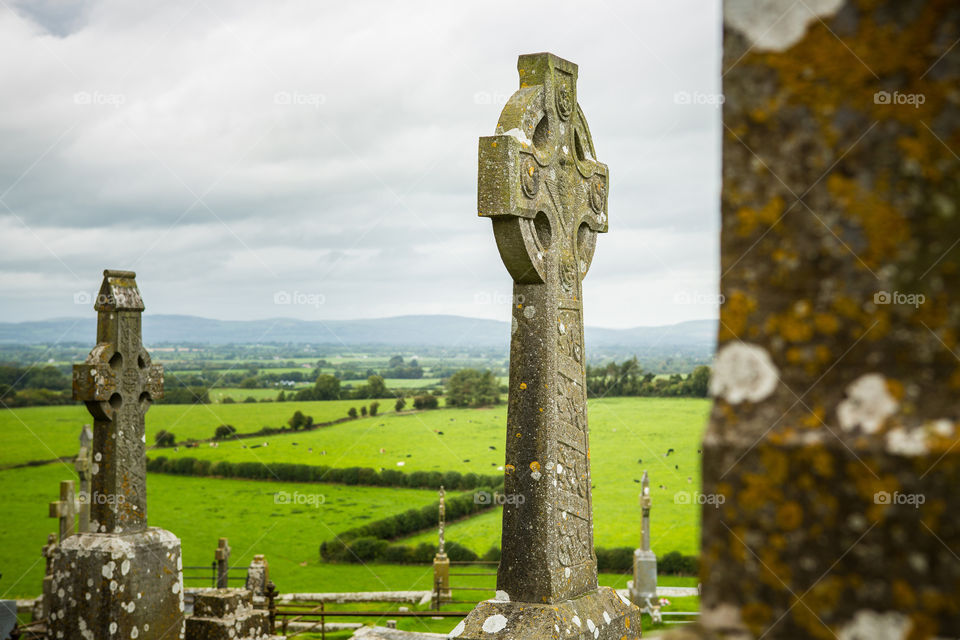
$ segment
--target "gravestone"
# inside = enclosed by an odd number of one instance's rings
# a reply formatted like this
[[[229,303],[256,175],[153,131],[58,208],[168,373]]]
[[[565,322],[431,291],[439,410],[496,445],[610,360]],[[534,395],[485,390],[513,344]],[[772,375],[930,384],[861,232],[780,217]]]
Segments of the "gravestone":
[[[61,543],[69,536],[73,535],[75,527],[76,509],[76,498],[74,490],[74,483],[71,479],[70,481],[61,481],[59,489],[59,500],[49,504],[49,517],[58,519],[58,523],[59,539]]]
[[[45,560],[45,570],[42,585],[42,594],[39,602],[34,604],[33,611],[34,620],[47,620],[49,613],[49,604],[51,600],[51,589],[53,582],[53,561],[58,548],[57,539],[56,534],[48,534],[47,544],[42,547],[42,554]]]
[[[91,466],[90,532],[74,534],[63,540],[55,557],[49,627],[51,638],[138,638],[145,640],[183,637],[183,602],[180,542],[171,532],[147,527],[145,437],[144,416],[152,401],[163,396],[163,375],[161,366],[152,364],[141,340],[141,315],[144,308],[133,272],[107,270],[94,308],[98,312],[97,343],[84,364],[74,366],[73,386],[75,399],[82,400],[94,418],[93,459]]]
[[[960,224],[958,87],[960,83],[960,5],[929,0],[825,0],[814,2],[728,0],[725,4],[723,170],[719,346],[710,387],[715,399],[703,449],[702,637],[883,639],[960,638],[960,491],[957,396],[960,379],[956,342],[960,329]]]
[[[223,589],[228,588],[229,576],[229,561],[231,549],[226,538],[220,538],[218,544],[215,554],[216,564],[216,587]]]
[[[89,532],[90,510],[91,475],[92,461],[92,447],[93,433],[89,424],[84,424],[79,437],[80,447],[75,463],[75,468],[79,477],[78,514],[78,525],[77,530],[81,533]]]
[[[269,565],[263,554],[256,554],[248,567],[245,584],[245,588],[251,592],[254,605],[259,606],[266,604],[266,597],[267,585],[269,581]]]
[[[451,599],[452,595],[449,578],[450,568],[450,561],[445,551],[445,491],[441,485],[439,492],[439,501],[438,518],[439,522],[438,545],[438,549],[434,559],[434,589],[435,597],[438,596],[438,608],[441,601],[445,599]]]
[[[499,253],[514,283],[503,522],[502,549],[495,600],[481,603],[450,635],[465,638],[605,638],[640,637],[640,611],[609,588],[598,588],[593,536],[589,449],[585,381],[581,283],[593,258],[597,234],[607,231],[608,168],[598,161],[586,119],[577,102],[577,65],[543,52],[519,57],[520,88],[503,108],[495,135],[479,139],[478,215],[491,218]]]
[[[186,640],[265,640],[271,637],[268,611],[253,608],[251,592],[246,590],[218,588],[194,594],[193,614],[186,619]]]
[[[631,600],[642,609],[650,613],[657,601],[657,559],[655,553],[651,551],[650,524],[650,513],[652,504],[648,474],[645,470],[641,480],[642,492],[640,498],[642,513],[642,522],[641,547],[634,552],[634,574],[632,583],[630,587]]]

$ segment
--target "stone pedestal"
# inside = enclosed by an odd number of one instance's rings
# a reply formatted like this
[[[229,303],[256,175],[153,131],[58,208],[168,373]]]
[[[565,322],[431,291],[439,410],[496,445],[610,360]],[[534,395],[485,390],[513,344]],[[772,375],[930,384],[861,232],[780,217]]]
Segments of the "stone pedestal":
[[[434,559],[434,578],[433,591],[436,595],[438,581],[440,585],[440,599],[452,599],[452,592],[450,588],[449,571],[450,573],[450,560],[446,554],[437,554]]]
[[[128,534],[83,533],[70,536],[63,541],[53,561],[53,582],[51,586],[48,627],[50,638],[97,640],[115,639],[170,640],[183,638],[183,597],[181,581],[181,553],[179,540],[170,532],[155,527]]]
[[[654,552],[637,549],[634,554],[634,577],[630,587],[630,598],[637,605],[643,608],[648,598],[652,602],[656,602],[657,574],[657,559]]]
[[[186,620],[186,640],[264,640],[271,637],[269,627],[269,614],[263,610],[253,608],[251,591],[225,588],[195,594],[193,615]]]
[[[608,587],[600,588],[582,597],[553,604],[542,604],[491,600],[480,603],[448,636],[465,640],[522,640],[546,638],[563,638],[567,640],[594,640],[598,638],[636,639],[640,637],[641,633],[639,612],[630,602]]]

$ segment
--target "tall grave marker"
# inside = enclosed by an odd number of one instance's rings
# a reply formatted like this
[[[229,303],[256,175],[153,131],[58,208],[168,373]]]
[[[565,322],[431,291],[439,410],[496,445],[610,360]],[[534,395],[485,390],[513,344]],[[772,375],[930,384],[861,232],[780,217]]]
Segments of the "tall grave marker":
[[[960,456],[957,402],[960,374],[957,346],[960,333],[960,193],[957,178],[960,173],[960,4],[930,0],[817,0],[728,0],[725,4],[721,274],[722,304],[718,348],[711,387],[715,400],[703,448],[703,494],[723,497],[702,507],[702,622],[709,638],[960,638]]]
[[[55,557],[49,627],[52,638],[138,638],[142,640],[181,638],[183,633],[183,602],[180,542],[171,532],[147,527],[146,504],[145,414],[153,400],[163,396],[163,374],[161,366],[152,364],[141,340],[141,316],[144,306],[132,272],[107,270],[94,308],[98,312],[97,343],[84,364],[74,365],[74,399],[83,400],[94,419],[91,472],[90,532],[75,534],[63,540]]]
[[[598,588],[593,538],[589,450],[584,365],[582,281],[594,255],[597,234],[607,231],[608,167],[598,161],[586,119],[577,102],[577,65],[545,52],[519,57],[520,88],[504,107],[494,135],[479,140],[478,215],[491,218],[500,255],[514,283],[505,477],[506,504],[503,513],[502,556],[498,573],[497,599],[480,604],[452,634],[466,638],[585,638],[634,638],[640,635],[640,612],[609,588]]]

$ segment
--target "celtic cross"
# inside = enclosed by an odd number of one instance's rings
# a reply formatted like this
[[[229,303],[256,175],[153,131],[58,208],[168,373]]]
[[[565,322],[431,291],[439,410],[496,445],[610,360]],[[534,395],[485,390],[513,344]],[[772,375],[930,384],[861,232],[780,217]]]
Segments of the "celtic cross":
[[[92,532],[120,533],[144,530],[147,526],[146,499],[145,414],[152,401],[163,397],[163,371],[161,365],[153,365],[141,339],[141,317],[144,307],[133,272],[107,270],[94,308],[98,313],[97,343],[84,363],[73,367],[73,399],[83,401],[94,419],[93,456],[91,467],[90,523]]]
[[[520,87],[502,110],[495,135],[479,139],[478,215],[491,218],[500,255],[514,283],[505,479],[506,502],[503,514],[502,555],[497,586],[514,601],[552,603],[573,598],[598,589],[593,537],[581,282],[591,263],[598,233],[607,232],[608,169],[597,161],[591,134],[577,100],[577,66],[550,53],[522,55],[518,63]]]

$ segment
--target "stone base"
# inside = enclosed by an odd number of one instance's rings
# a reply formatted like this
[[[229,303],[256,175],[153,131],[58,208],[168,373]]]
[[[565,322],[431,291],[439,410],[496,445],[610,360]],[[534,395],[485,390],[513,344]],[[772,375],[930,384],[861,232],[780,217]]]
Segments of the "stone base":
[[[637,549],[634,554],[634,577],[630,589],[630,597],[634,604],[642,608],[649,597],[651,602],[656,603],[657,597],[657,562],[656,555],[651,551]]]
[[[173,534],[162,529],[150,528],[143,531],[126,534],[84,533],[67,537],[60,545],[53,558],[53,580],[47,628],[51,639],[92,640],[115,638],[146,640],[176,640],[184,638],[180,540]]]
[[[450,568],[450,560],[446,554],[437,554],[434,559],[434,584],[432,590],[435,594],[437,589],[436,585],[439,580],[441,585],[440,590],[440,598],[446,600],[452,599],[452,592],[450,588],[450,582],[449,578]]]
[[[265,640],[271,637],[269,630],[269,614],[265,611],[252,608],[252,593],[247,590],[222,588],[195,594],[193,615],[186,620],[186,640]]]
[[[601,587],[596,591],[579,598],[552,604],[545,604],[489,600],[481,603],[450,633],[449,637],[464,640],[531,640],[561,638],[568,640],[632,640],[641,637],[641,618],[639,609],[609,587]]]

